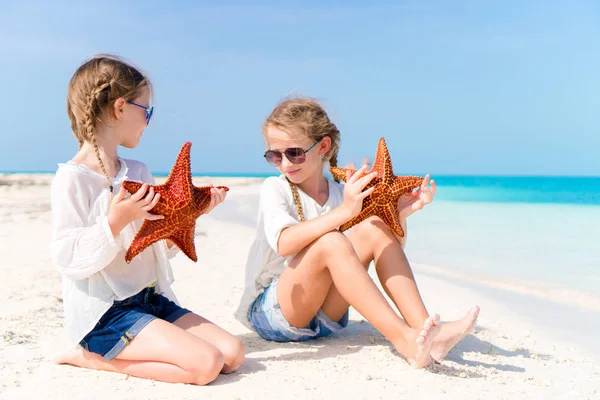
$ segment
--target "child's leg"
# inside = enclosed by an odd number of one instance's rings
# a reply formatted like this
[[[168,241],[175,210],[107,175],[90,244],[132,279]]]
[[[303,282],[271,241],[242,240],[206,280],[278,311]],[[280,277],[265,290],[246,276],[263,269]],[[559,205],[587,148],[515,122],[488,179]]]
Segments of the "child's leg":
[[[177,383],[188,383],[202,385],[212,382],[219,374],[224,366],[224,358],[221,352],[209,342],[194,335],[175,325],[160,319],[154,319],[136,335],[124,349],[113,360],[109,361],[98,355],[81,349],[75,351],[58,360],[58,363],[71,364],[86,368],[116,372],[159,381]]]
[[[387,225],[377,217],[372,217],[357,226],[349,233],[348,237],[354,247],[361,262],[368,267],[369,263],[374,260],[378,277],[385,291],[395,304],[409,326],[414,327],[420,326],[429,316],[420,295],[410,266],[401,245]],[[440,334],[436,337],[431,352],[433,358],[439,361],[446,356],[450,349],[469,333],[474,327],[480,309],[475,305],[462,319],[443,324]]]
[[[210,321],[200,316],[193,313],[187,313],[174,322],[175,325],[200,338],[210,343],[220,351],[224,359],[224,366],[221,373],[230,373],[238,369],[244,361],[245,355],[244,345],[238,338],[214,324]]]
[[[333,283],[335,284],[340,294],[395,346],[397,350],[417,367],[423,367],[432,362],[429,353],[433,339],[440,329],[436,325],[440,317],[428,318],[419,330],[413,329],[406,325],[393,310],[370,278],[358,258],[349,240],[341,232],[333,231],[322,236],[297,255],[280,277],[277,286],[277,298],[283,315],[292,326],[305,327],[321,308]],[[342,315],[327,315],[334,321]]]

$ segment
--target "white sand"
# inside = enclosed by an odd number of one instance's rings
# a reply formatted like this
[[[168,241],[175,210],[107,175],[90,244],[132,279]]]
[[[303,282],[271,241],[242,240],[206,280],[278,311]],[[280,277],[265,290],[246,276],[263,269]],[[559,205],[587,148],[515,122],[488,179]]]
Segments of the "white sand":
[[[246,345],[247,359],[238,372],[220,378],[206,387],[155,382],[116,374],[55,365],[51,360],[66,347],[66,334],[62,328],[61,280],[49,257],[50,222],[49,189],[50,176],[0,176],[0,269],[5,282],[0,299],[0,399],[188,399],[197,398],[238,399],[287,398],[310,399],[346,398],[351,399],[440,398],[600,398],[600,365],[586,350],[586,344],[558,336],[554,330],[520,314],[518,308],[472,288],[428,273],[429,269],[415,266],[415,273],[428,309],[440,313],[444,321],[457,318],[476,302],[482,309],[476,330],[454,349],[443,364],[423,370],[414,370],[394,352],[384,338],[352,309],[350,327],[337,336],[303,344],[280,344],[266,342],[237,322],[232,315],[241,294],[247,249],[253,237],[251,211],[260,180],[232,179],[212,179],[213,183],[230,185],[231,191],[227,201],[210,215],[201,217],[198,222],[196,244],[200,260],[196,265],[180,254],[173,262],[176,280],[174,288],[183,305],[208,318],[240,337]]]

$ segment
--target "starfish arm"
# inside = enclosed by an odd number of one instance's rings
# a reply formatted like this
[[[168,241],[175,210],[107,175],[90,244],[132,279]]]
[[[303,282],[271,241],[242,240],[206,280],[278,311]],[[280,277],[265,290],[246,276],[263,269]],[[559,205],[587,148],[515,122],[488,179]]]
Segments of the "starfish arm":
[[[330,168],[330,173],[331,171],[333,177],[338,179],[341,181],[346,182],[347,178],[347,172],[350,172],[350,176],[352,176],[356,171],[356,169],[346,168],[345,168],[334,167]]]
[[[423,178],[412,176],[398,176],[400,177],[395,177],[394,181],[392,185],[392,191],[398,194],[398,198],[406,193],[407,193],[420,186],[425,178]]]
[[[169,189],[163,185],[156,185],[158,186],[153,186],[155,193],[160,193],[161,197],[159,201],[150,212],[151,214],[155,214],[167,216],[169,215],[169,209],[166,204],[165,196]],[[135,194],[142,187],[143,183],[132,181],[127,180],[123,182],[123,187],[131,194]]]
[[[157,193],[161,196],[157,204],[153,208],[150,213],[154,214],[158,214],[162,215],[166,217],[172,215],[173,211],[172,201],[169,200],[170,196],[169,196],[171,188],[165,184],[159,185],[154,187],[155,193]]]
[[[159,240],[164,239],[170,235],[174,229],[174,228],[164,220],[154,220],[156,221],[145,220],[140,229],[134,238],[127,251],[125,257],[126,262],[128,263],[136,256],[146,248]]]
[[[384,139],[382,136],[379,141],[375,159],[372,169],[377,172],[379,178],[381,178],[384,183],[389,184],[393,183],[395,177],[393,173],[393,170],[391,158]]]
[[[382,216],[382,220],[387,224],[389,228],[393,231],[400,237],[404,237],[404,232],[401,225],[397,209],[393,204],[388,205],[383,211],[384,215]]]
[[[196,218],[211,211],[213,208],[209,209],[213,196],[211,191],[213,188],[218,189],[223,189],[227,192],[229,188],[225,186],[215,186],[217,187],[209,186],[205,186],[199,187],[193,186],[193,203],[195,208],[198,215]]]
[[[126,180],[124,181],[123,181],[122,185],[130,194],[134,194],[142,187],[143,183],[134,181]]]
[[[371,216],[375,215],[375,208],[373,204],[368,205],[363,205],[363,208],[359,214],[351,220],[340,226],[340,231],[344,231],[349,229],[354,226],[362,222]]]
[[[163,186],[170,187],[171,194],[181,198],[190,198],[192,195],[192,186],[191,167],[190,156],[191,142],[186,142],[182,147],[174,165],[168,178]],[[177,192],[173,192],[173,188],[177,188]]]
[[[195,248],[195,222],[192,227],[188,227],[174,231],[169,237],[182,252],[189,258],[193,261],[197,263],[197,256]]]
[[[193,202],[195,208],[199,214],[198,216],[203,215],[210,204],[211,200],[211,186],[204,186],[202,187],[193,187]]]

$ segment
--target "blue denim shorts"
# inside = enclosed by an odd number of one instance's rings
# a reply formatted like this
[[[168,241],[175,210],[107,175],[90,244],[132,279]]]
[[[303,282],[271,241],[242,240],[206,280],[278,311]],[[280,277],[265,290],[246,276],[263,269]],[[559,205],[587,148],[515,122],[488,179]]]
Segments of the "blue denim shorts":
[[[259,295],[248,310],[247,316],[253,328],[259,336],[266,340],[281,342],[291,342],[296,341],[300,342],[326,336],[340,331],[348,325],[348,318],[349,312],[347,311],[338,322],[332,321],[321,309],[305,328],[299,328],[291,326],[282,313],[279,306],[276,293],[277,281],[275,280]]]
[[[190,311],[179,306],[165,297],[156,293],[154,287],[147,287],[137,294],[121,301],[115,301],[92,330],[81,340],[80,344],[84,349],[102,356],[108,361],[114,359],[125,346],[151,321],[158,318],[172,323]]]

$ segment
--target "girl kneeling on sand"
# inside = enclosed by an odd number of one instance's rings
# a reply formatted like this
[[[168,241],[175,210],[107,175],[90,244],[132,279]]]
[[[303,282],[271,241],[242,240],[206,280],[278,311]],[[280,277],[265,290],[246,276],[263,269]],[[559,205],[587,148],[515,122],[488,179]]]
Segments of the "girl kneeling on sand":
[[[73,344],[82,346],[60,358],[59,362],[95,369],[111,371],[167,382],[178,382],[202,385],[213,381],[219,374],[235,371],[244,361],[244,349],[240,340],[207,320],[179,306],[172,290],[173,274],[168,260],[176,254],[173,243],[156,242],[133,259],[129,265],[125,261],[125,253],[144,219],[155,219],[163,217],[148,213],[158,202],[160,196],[145,184],[135,195],[127,196],[121,184],[126,179],[154,184],[152,174],[142,162],[119,158],[117,147],[136,148],[152,114],[150,81],[134,67],[113,56],[98,56],[79,66],[68,85],[67,109],[73,132],[81,147],[73,159],[59,166],[51,190],[52,217],[52,260],[62,274],[65,324]],[[225,199],[225,191],[213,189],[210,210]]]

